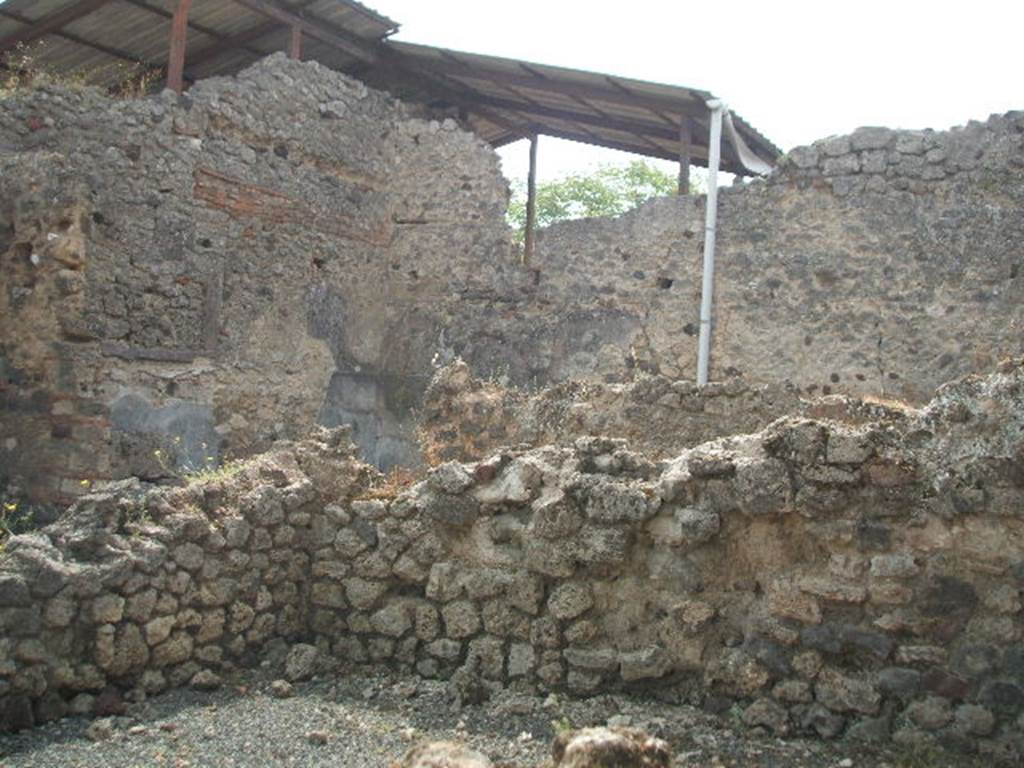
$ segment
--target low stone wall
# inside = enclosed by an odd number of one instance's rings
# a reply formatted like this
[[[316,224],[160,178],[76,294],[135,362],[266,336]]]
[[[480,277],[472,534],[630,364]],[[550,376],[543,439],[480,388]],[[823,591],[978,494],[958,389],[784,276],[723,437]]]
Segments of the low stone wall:
[[[775,419],[798,411],[802,402],[793,385],[750,385],[738,377],[699,388],[692,382],[671,380],[663,376],[645,375],[630,383],[612,384],[574,380],[535,391],[524,390],[475,377],[465,362],[455,361],[437,372],[428,387],[418,416],[421,450],[429,464],[452,460],[465,461],[482,459],[506,445],[568,445],[581,436],[605,436],[625,439],[631,448],[653,459],[673,457],[685,449],[718,437],[757,431]]]
[[[1024,665],[1021,590],[1024,578],[1024,367],[1006,364],[999,373],[950,385],[923,411],[891,411],[885,420],[781,419],[759,433],[709,442],[657,464],[612,439],[584,437],[571,446],[504,452],[480,462],[444,464],[397,494],[355,459],[339,431],[276,448],[230,476],[150,494],[113,493],[83,498],[59,524],[10,541],[0,564],[0,712],[6,729],[90,709],[106,685],[155,691],[177,684],[207,685],[235,665],[252,663],[271,639],[305,640],[326,656],[352,663],[398,664],[426,676],[450,677],[467,698],[503,685],[586,694],[628,686],[658,685],[716,711],[740,705],[744,722],[777,733],[928,742],[1011,757],[1024,754]]]

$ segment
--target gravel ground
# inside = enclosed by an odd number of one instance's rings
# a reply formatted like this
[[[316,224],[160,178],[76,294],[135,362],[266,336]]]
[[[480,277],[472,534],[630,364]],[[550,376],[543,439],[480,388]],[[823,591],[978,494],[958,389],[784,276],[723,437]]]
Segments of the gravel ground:
[[[556,727],[610,724],[639,726],[669,741],[675,753],[675,765],[690,768],[848,768],[863,766],[910,768],[946,764],[900,754],[886,754],[848,745],[758,737],[727,727],[727,722],[690,707],[615,695],[580,701],[536,697],[504,692],[485,704],[457,709],[448,703],[445,684],[380,674],[316,680],[296,686],[292,698],[276,698],[270,691],[271,677],[249,674],[210,694],[182,688],[132,706],[127,715],[106,721],[113,727],[107,738],[93,742],[86,733],[92,721],[73,717],[20,734],[0,736],[0,768],[143,767],[197,768],[295,766],[374,768],[387,766],[420,740],[448,739],[466,743],[490,756],[496,764],[527,768],[544,764]]]

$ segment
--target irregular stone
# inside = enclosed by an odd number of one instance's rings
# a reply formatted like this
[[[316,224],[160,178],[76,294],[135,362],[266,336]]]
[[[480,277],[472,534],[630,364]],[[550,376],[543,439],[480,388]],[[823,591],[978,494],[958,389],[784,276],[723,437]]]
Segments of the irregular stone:
[[[407,604],[399,602],[391,602],[371,616],[370,621],[375,631],[386,636],[397,638],[406,633],[413,625]]]
[[[67,713],[68,707],[63,698],[55,691],[51,690],[35,701],[33,710],[34,712],[34,720],[36,724],[43,724],[55,721],[64,717]]]
[[[905,554],[896,554],[892,555],[877,555],[871,559],[870,572],[872,576],[882,578],[904,578],[916,575],[919,571],[919,567],[912,556]]]
[[[831,601],[857,604],[865,602],[867,595],[867,590],[863,587],[828,577],[805,577],[799,581],[800,590]]]
[[[20,574],[0,572],[0,607],[26,607],[32,604],[31,594],[25,580]]]
[[[508,675],[512,678],[526,676],[532,672],[536,664],[536,655],[533,646],[527,643],[512,643],[509,650],[508,667]]]
[[[72,598],[59,596],[49,600],[43,613],[43,621],[46,626],[53,628],[63,628],[69,626],[77,613],[77,606]]]
[[[545,616],[532,621],[530,629],[530,641],[533,646],[538,647],[551,649],[560,647],[561,643],[561,634],[558,623],[556,620],[549,616]]]
[[[730,648],[724,651],[719,658],[715,660],[705,668],[705,683],[709,685],[717,683],[736,696],[750,696],[762,689],[770,681],[770,674],[763,666],[742,650]]]
[[[619,658],[622,680],[629,682],[644,679],[651,679],[663,677],[670,670],[670,660],[662,647],[652,646],[640,650],[621,653]]]
[[[336,609],[344,609],[347,605],[345,598],[345,590],[343,586],[339,584],[331,582],[317,582],[313,584],[310,594],[310,601],[313,605]],[[370,600],[370,606],[374,602]],[[366,595],[367,599],[370,595]]]
[[[999,663],[1001,653],[995,646],[983,644],[967,644],[959,647],[953,654],[949,661],[949,669],[954,673],[968,680],[983,678],[995,670]]]
[[[492,600],[484,604],[482,612],[484,630],[492,635],[499,637],[515,637],[523,639],[529,636],[529,617],[513,609],[503,600]]]
[[[837,712],[856,712],[869,715],[876,715],[880,709],[881,697],[868,682],[847,677],[834,670],[826,668],[819,673],[815,685],[815,692],[817,700],[830,710]]]
[[[548,600],[547,607],[553,617],[562,620],[570,620],[576,618],[588,610],[593,604],[593,597],[589,585],[583,582],[569,581],[561,584],[553,590]]]
[[[1017,711],[1024,706],[1024,687],[1010,682],[996,680],[984,684],[978,694],[978,703],[995,710],[1002,712],[1010,712]]]
[[[933,696],[929,696],[923,700],[915,701],[908,706],[905,713],[907,717],[919,727],[928,731],[933,731],[943,727],[951,721],[952,717],[950,702],[946,699]]]
[[[270,687],[271,694],[276,698],[291,698],[294,694],[294,689],[291,683],[283,679],[273,680]]]
[[[797,703],[810,703],[813,699],[813,694],[810,685],[806,682],[802,680],[787,680],[776,684],[772,691],[773,697],[781,701],[792,704]]]
[[[463,591],[462,583],[458,577],[458,572],[454,563],[448,562],[439,562],[431,566],[426,589],[426,595],[429,599],[446,602],[456,599],[462,595]]]
[[[428,475],[427,482],[433,487],[445,494],[456,495],[461,493],[474,484],[473,476],[464,466],[456,462],[446,462],[432,469]]]
[[[350,604],[358,610],[366,610],[371,608],[388,592],[388,586],[385,582],[373,581],[360,578],[350,578],[344,580],[345,593]]]
[[[705,543],[713,539],[719,533],[721,522],[717,513],[696,507],[687,507],[676,510],[673,517],[679,528],[681,544],[687,546],[694,546]]]
[[[955,709],[953,727],[958,732],[976,736],[988,736],[994,731],[996,719],[992,712],[984,707],[974,704],[962,704]]]
[[[906,701],[914,698],[920,690],[922,677],[921,673],[913,669],[896,667],[890,667],[881,670],[877,675],[877,683],[879,690],[883,693]]]
[[[92,611],[92,618],[95,623],[100,624],[116,624],[122,620],[125,602],[124,598],[117,595],[109,594],[98,596],[93,602]]]
[[[863,718],[852,724],[847,731],[846,739],[852,742],[879,744],[889,741],[892,727],[890,718],[884,716],[876,718]]]
[[[319,658],[318,649],[314,646],[300,643],[292,646],[285,661],[284,672],[285,679],[292,683],[307,680],[315,674]]]
[[[196,673],[192,678],[190,682],[191,687],[197,690],[204,691],[211,691],[220,688],[223,683],[222,679],[212,671],[203,669]]]
[[[148,622],[145,626],[145,636],[147,644],[151,646],[158,645],[168,638],[175,626],[177,619],[175,616],[168,615],[159,617]]]
[[[492,768],[492,763],[486,756],[465,746],[450,742],[431,742],[418,745],[409,750],[395,766],[395,768]]]
[[[583,516],[573,501],[568,496],[560,490],[552,492],[547,492],[532,503],[532,515],[529,526],[529,531],[535,536],[546,539],[563,540],[575,534],[583,524]]]
[[[158,668],[179,664],[188,660],[191,656],[193,649],[193,638],[185,632],[179,631],[171,634],[167,640],[152,649],[152,664]]]
[[[487,637],[480,637],[470,641],[468,645],[466,664],[476,669],[484,679],[501,681],[504,675],[504,642],[497,638]]]
[[[467,601],[457,601],[444,606],[441,610],[441,614],[445,629],[445,634],[452,639],[460,640],[470,637],[478,632],[481,627],[481,621],[479,613],[475,605]]]
[[[610,671],[618,668],[619,660],[615,651],[610,648],[588,649],[574,648],[570,647],[564,650],[563,655],[570,666],[592,671]]]
[[[464,575],[461,580],[464,589],[468,597],[474,600],[482,600],[502,594],[505,589],[511,585],[513,578],[511,574],[497,569],[487,568],[476,568]]]
[[[811,704],[802,715],[800,719],[800,727],[805,731],[812,731],[822,738],[829,739],[837,737],[842,731],[845,725],[845,718],[830,711],[820,704]]]
[[[462,527],[470,525],[480,516],[481,510],[480,503],[470,496],[460,495],[451,495],[428,490],[420,494],[417,500],[418,505],[426,517],[444,525]]]
[[[776,702],[767,698],[759,698],[744,710],[742,717],[743,722],[747,725],[753,727],[759,726],[766,727],[778,736],[786,736],[790,730],[789,715],[787,710]]]
[[[852,149],[857,151],[881,149],[887,148],[897,136],[897,132],[885,127],[859,127],[849,137]]]
[[[584,506],[587,517],[593,521],[605,524],[639,522],[648,519],[656,512],[656,506],[640,488],[609,481],[600,481],[586,488],[584,495],[585,501]]]
[[[113,718],[101,718],[93,721],[85,730],[85,735],[88,740],[95,742],[99,742],[108,740],[112,738],[115,732],[115,726]]]
[[[557,735],[551,749],[552,768],[668,768],[671,764],[671,750],[664,741],[649,736],[644,732],[634,729],[597,727],[561,733]]]
[[[172,549],[172,557],[178,565],[188,571],[196,571],[203,565],[204,557],[204,553],[201,547],[193,543],[189,542]]]
[[[418,603],[414,609],[414,619],[415,633],[418,639],[425,641],[430,641],[436,638],[440,634],[441,628],[440,618],[437,609],[427,603]]]
[[[541,481],[541,474],[533,464],[522,458],[517,458],[508,464],[500,473],[496,479],[480,488],[474,494],[478,501],[485,504],[525,504],[530,502]]]
[[[431,655],[446,661],[455,661],[461,656],[462,650],[462,645],[459,641],[443,638],[427,644],[425,651]]]

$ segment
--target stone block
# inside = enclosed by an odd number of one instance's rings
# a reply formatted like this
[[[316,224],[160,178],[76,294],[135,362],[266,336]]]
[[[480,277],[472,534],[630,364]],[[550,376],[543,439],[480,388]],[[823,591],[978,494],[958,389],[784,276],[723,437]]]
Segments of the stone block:
[[[671,669],[670,658],[663,648],[656,646],[651,646],[639,650],[621,653],[619,657],[620,667],[620,673],[624,681],[629,682],[647,679],[654,679],[662,677]]]
[[[562,621],[574,619],[590,609],[593,604],[593,596],[589,584],[578,581],[571,581],[560,584],[552,591],[547,604],[548,609],[552,616]]]
[[[449,638],[459,640],[469,638],[478,632],[481,627],[481,620],[479,611],[474,603],[467,601],[457,601],[444,606],[441,611],[445,634]]]

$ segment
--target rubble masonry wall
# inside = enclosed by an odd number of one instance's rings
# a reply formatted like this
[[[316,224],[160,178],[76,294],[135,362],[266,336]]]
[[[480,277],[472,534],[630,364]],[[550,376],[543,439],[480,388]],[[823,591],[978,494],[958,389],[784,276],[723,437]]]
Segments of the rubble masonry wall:
[[[336,72],[274,56],[236,76],[200,82],[187,95],[118,102],[91,90],[48,87],[10,94],[0,102],[0,405],[0,473],[36,501],[68,502],[98,480],[136,475],[151,479],[266,449],[275,439],[300,437],[314,424],[350,424],[366,458],[383,468],[420,460],[413,425],[436,361],[461,356],[476,374],[528,389],[571,380],[626,384],[642,374],[691,380],[695,358],[704,198],[662,198],[618,219],[557,224],[540,234],[535,263],[522,265],[503,220],[507,191],[494,152],[450,120],[437,122]],[[793,151],[771,179],[722,191],[713,368],[717,380],[741,373],[748,386],[794,384],[802,394],[855,393],[925,402],[937,384],[1022,351],[1023,115],[1012,113],[945,133],[868,129]],[[698,429],[689,445],[712,435]]]
[[[105,686],[154,692],[191,682],[197,686],[260,658],[271,640],[304,641],[338,664],[393,664],[429,677],[451,678],[459,691],[511,685],[524,691],[567,690],[579,695],[632,686],[660,686],[717,712],[739,705],[745,723],[778,733],[935,743],[1019,759],[1024,745],[1024,615],[1020,601],[1024,577],[1024,368],[1006,363],[996,374],[947,386],[925,410],[892,411],[873,421],[846,421],[833,399],[820,401],[818,416],[782,419],[761,432],[709,442],[658,463],[614,440],[586,437],[569,446],[503,452],[473,463],[447,462],[405,490],[375,484],[375,471],[355,458],[341,430],[282,445],[229,475],[145,494],[127,488],[85,497],[56,525],[12,539],[0,560],[0,721],[10,729],[89,709]]]

